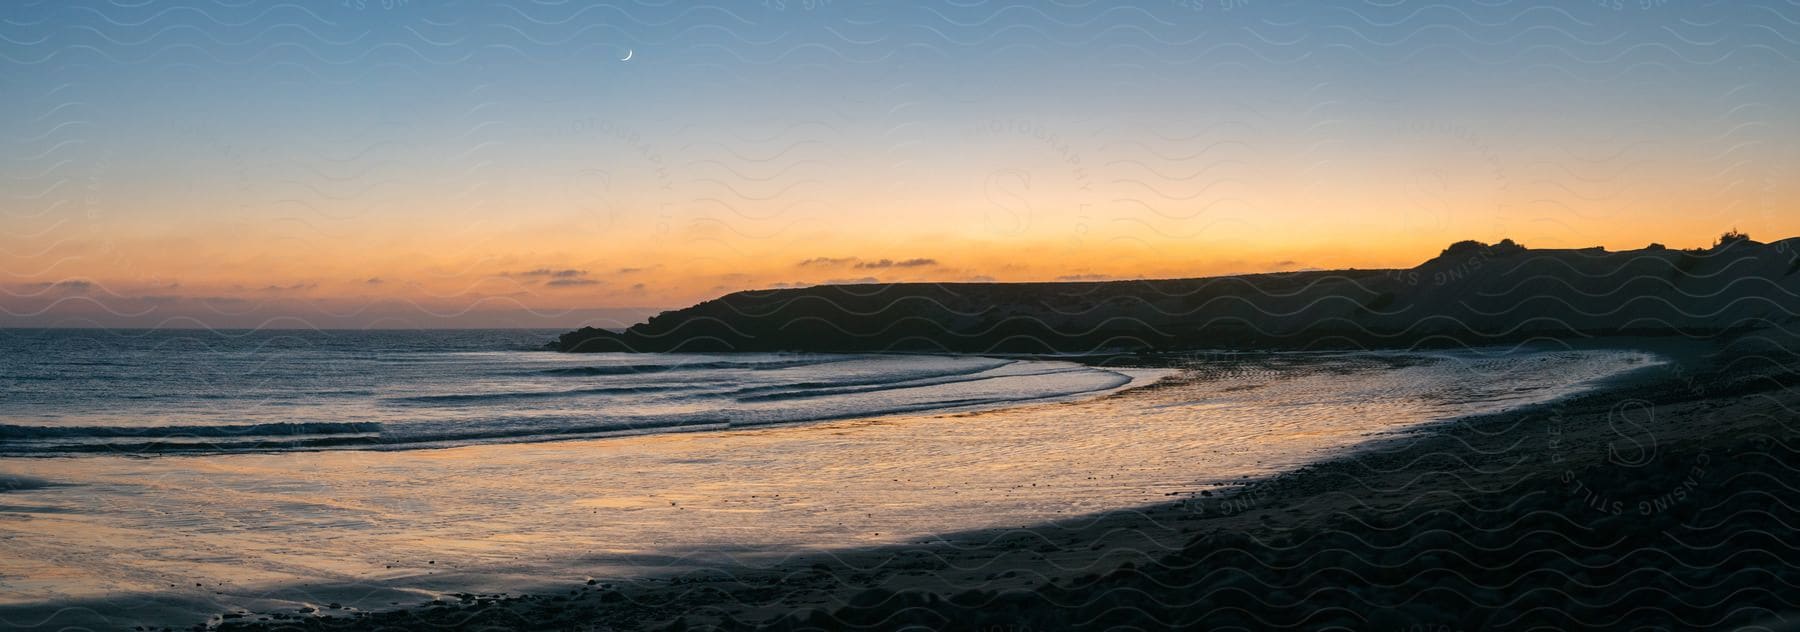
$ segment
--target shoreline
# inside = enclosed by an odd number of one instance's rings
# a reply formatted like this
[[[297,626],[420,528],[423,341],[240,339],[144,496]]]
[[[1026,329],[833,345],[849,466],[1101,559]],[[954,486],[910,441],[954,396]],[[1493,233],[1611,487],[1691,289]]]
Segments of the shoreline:
[[[770,622],[789,614],[847,620],[893,599],[868,604],[872,591],[892,595],[938,595],[933,603],[976,590],[996,595],[1030,594],[1135,567],[1147,568],[1194,545],[1195,533],[1277,534],[1334,524],[1360,508],[1441,504],[1460,490],[1428,479],[1448,476],[1472,491],[1474,478],[1541,478],[1554,473],[1544,465],[1513,463],[1497,472],[1471,466],[1510,460],[1532,444],[1484,454],[1483,445],[1506,445],[1506,437],[1528,424],[1541,433],[1548,419],[1572,428],[1561,438],[1570,444],[1594,435],[1602,424],[1587,423],[1622,399],[1658,398],[1678,406],[1682,393],[1669,393],[1667,381],[1685,374],[1689,383],[1724,378],[1698,353],[1678,353],[1666,364],[1643,367],[1576,396],[1467,419],[1453,419],[1376,438],[1324,460],[1263,479],[1225,482],[1231,491],[1216,493],[1197,480],[1192,491],[1164,503],[1079,516],[1032,525],[937,534],[911,544],[781,555],[766,564],[684,571],[617,581],[596,579],[527,595],[471,594],[390,611],[343,613],[244,613],[214,623],[226,630],[320,629],[351,630],[413,625],[475,624],[505,628],[582,629],[594,625],[631,628],[656,627],[683,619],[685,625],[739,627],[744,621]],[[1591,449],[1564,448],[1556,465],[1593,463]],[[1690,352],[1698,348],[1692,340],[1665,341]],[[1601,343],[1594,346],[1643,350],[1644,345]],[[1371,465],[1398,461],[1403,466],[1385,470]],[[1349,491],[1352,484],[1377,493],[1362,495]],[[932,610],[938,606],[914,604],[902,610]],[[1701,343],[1716,350],[1730,344]],[[1399,483],[1384,490],[1377,481]]]

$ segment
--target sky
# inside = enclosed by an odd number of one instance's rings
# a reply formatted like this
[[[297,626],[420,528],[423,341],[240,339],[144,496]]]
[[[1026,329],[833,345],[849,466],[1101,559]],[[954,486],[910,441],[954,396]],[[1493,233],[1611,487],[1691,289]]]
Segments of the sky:
[[[369,327],[623,326],[648,314],[741,290],[851,282],[1133,279],[1340,268],[1412,267],[1456,240],[1511,238],[1532,247],[1699,247],[1732,228],[1766,240],[1800,234],[1800,5],[1785,0],[1478,2],[1204,0],[893,3],[844,0],[595,3],[551,0],[322,0],[318,2],[21,0],[0,5],[0,315],[0,326]]]

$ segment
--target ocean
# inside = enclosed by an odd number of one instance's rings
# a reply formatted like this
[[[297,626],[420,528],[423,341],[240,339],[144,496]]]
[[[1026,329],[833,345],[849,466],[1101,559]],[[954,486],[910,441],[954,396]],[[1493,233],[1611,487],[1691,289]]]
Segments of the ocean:
[[[1175,369],[1104,369],[1072,361],[963,356],[790,354],[716,355],[565,355],[538,350],[555,331],[291,332],[0,330],[0,621],[81,617],[96,627],[188,626],[232,610],[379,609],[420,603],[449,593],[566,589],[587,580],[770,564],[797,554],[917,542],[951,532],[1006,528],[1132,510],[1266,477],[1355,449],[1373,449],[1435,423],[1555,401],[1663,360],[1631,350],[1530,348],[1344,353],[1199,353],[1180,356]]]
[[[557,332],[512,330],[380,331],[194,331],[8,330],[0,332],[0,454],[83,453],[153,454],[314,449],[397,449],[659,432],[711,430],[934,410],[970,409],[1078,396],[1126,386],[1132,376],[1073,363],[972,357],[805,354],[561,354],[540,349]]]

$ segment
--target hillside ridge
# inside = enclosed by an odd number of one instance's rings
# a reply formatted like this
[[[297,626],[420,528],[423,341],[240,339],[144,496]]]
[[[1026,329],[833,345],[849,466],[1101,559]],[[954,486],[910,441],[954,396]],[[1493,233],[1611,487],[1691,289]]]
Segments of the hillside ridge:
[[[1003,283],[884,283],[741,291],[655,316],[621,332],[589,327],[563,334],[548,347],[565,352],[876,352],[1065,353],[1167,351],[1197,349],[1309,349],[1462,346],[1620,335],[1711,335],[1793,320],[1800,315],[1800,237],[1762,244],[1733,231],[1709,249],[1673,250],[1654,245],[1643,249],[1611,252],[1600,249],[1531,249],[1506,240],[1493,244],[1463,240],[1414,268],[1291,272],[1179,279]]]

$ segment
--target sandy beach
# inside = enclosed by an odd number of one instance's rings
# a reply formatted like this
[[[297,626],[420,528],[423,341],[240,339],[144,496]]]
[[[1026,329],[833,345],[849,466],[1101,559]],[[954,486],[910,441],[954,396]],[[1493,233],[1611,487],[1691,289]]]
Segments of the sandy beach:
[[[1626,627],[1639,623],[1713,629],[1767,622],[1794,608],[1782,585],[1800,580],[1800,565],[1778,530],[1796,521],[1796,508],[1779,501],[1797,464],[1792,451],[1795,362],[1786,333],[1763,331],[1716,341],[1618,340],[1583,344],[1656,349],[1674,362],[1634,373],[1587,395],[1503,414],[1466,418],[1382,439],[1343,456],[1276,476],[1169,493],[1161,504],[1009,528],[942,534],[908,543],[625,581],[593,579],[527,595],[451,594],[427,606],[390,611],[233,613],[216,621],[222,629],[524,629],[751,628],[1084,629],[1194,625],[1230,628],[1444,629]]]

